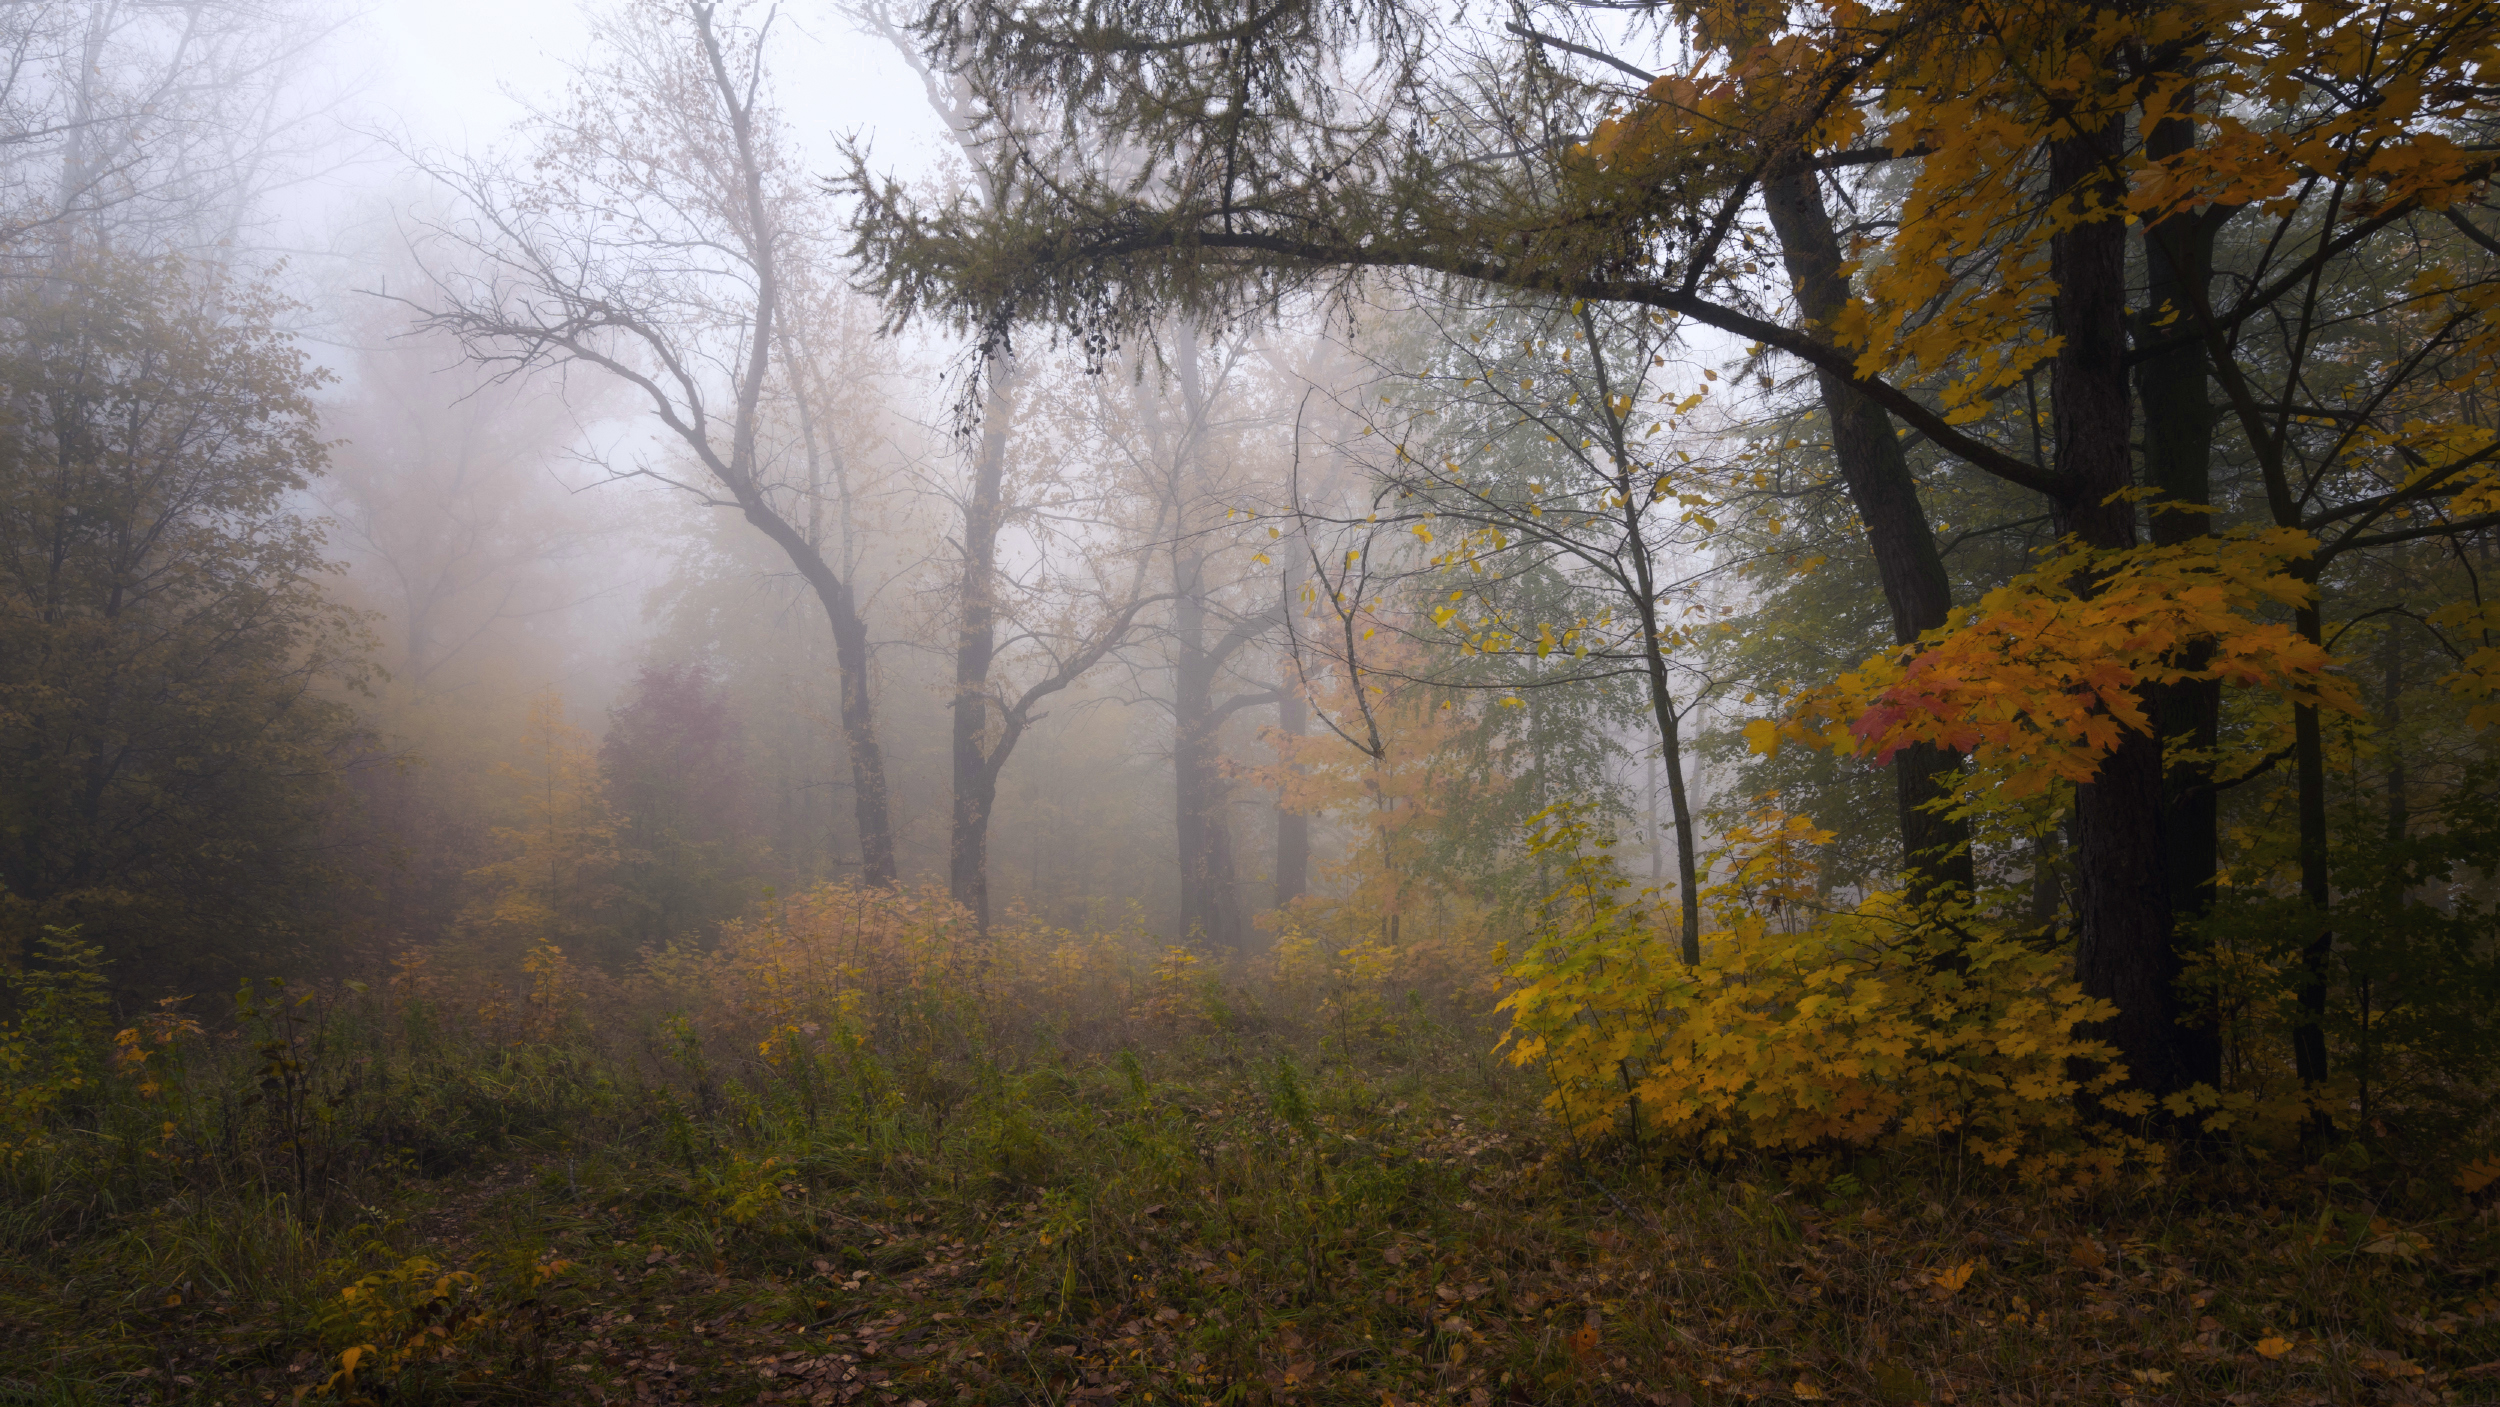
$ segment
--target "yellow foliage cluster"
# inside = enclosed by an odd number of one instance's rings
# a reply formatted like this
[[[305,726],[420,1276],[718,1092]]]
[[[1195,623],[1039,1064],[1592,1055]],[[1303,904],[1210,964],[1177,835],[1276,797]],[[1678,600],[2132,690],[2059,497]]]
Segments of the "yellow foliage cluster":
[[[1011,911],[981,935],[970,913],[937,888],[882,890],[842,881],[772,900],[757,916],[725,924],[709,950],[677,949],[651,956],[641,979],[664,1005],[686,1013],[700,1030],[752,1045],[776,1069],[810,1051],[855,1047],[875,1022],[911,1021],[967,1030],[1005,1020],[1065,1021],[1083,1015],[1134,1015],[1170,1029],[1185,1024],[1203,1010],[1201,955],[1154,939],[1139,920],[1112,931],[1080,934]]]
[[[1786,720],[1748,725],[1753,748],[1769,753],[1784,736],[1885,760],[1910,742],[1934,742],[1974,759],[1974,785],[2020,797],[2059,781],[2087,781],[2124,735],[2152,731],[2143,704],[2146,687],[2194,679],[2258,688],[2337,712],[2359,712],[2358,695],[2327,652],[2284,623],[2259,616],[2265,604],[2298,605],[2310,590],[2283,568],[2315,547],[2306,533],[2273,530],[2251,535],[2206,537],[2178,546],[2099,552],[2071,545],[2039,567],[1988,593],[1912,646],[1886,653],[1797,700]]]
[[[1915,912],[1898,895],[1878,893],[1851,910],[1815,911],[1803,880],[1806,849],[1824,837],[1790,816],[1766,815],[1739,829],[1713,868],[1724,879],[1706,895],[1715,921],[1696,967],[1679,962],[1673,920],[1650,895],[1633,893],[1576,816],[1551,812],[1535,843],[1562,862],[1566,880],[1548,901],[1549,919],[1511,969],[1509,1059],[1541,1066],[1554,1085],[1547,1106],[1578,1137],[1663,1138],[1682,1148],[1776,1151],[1945,1145],[2033,1181],[2074,1186],[2157,1167],[2157,1148],[2082,1120],[2077,1095],[2091,1094],[2119,1112],[2143,1113],[2110,1049],[2076,1033],[2114,1010],[2080,992],[2060,955],[2041,951],[1969,910]]]
[[[498,1321],[517,1300],[524,1300],[570,1267],[570,1262],[548,1258],[527,1265],[505,1283],[493,1283],[473,1270],[446,1269],[427,1257],[412,1255],[343,1287],[333,1330],[360,1341],[339,1354],[339,1367],[316,1389],[298,1389],[298,1400],[314,1391],[326,1396],[351,1394],[358,1386],[386,1382],[414,1363],[452,1358],[466,1341]]]

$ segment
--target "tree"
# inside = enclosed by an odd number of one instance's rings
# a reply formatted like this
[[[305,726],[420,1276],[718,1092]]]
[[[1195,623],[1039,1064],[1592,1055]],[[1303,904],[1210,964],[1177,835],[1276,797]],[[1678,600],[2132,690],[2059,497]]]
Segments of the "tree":
[[[1281,617],[1278,603],[1237,596],[1244,553],[1225,534],[1253,472],[1239,437],[1260,416],[1244,405],[1246,338],[1208,339],[1194,322],[1176,323],[1168,346],[1155,349],[1172,396],[1142,373],[1133,382],[1139,460],[1161,538],[1153,546],[1173,609],[1162,633],[1170,671],[1169,711],[1180,888],[1179,934],[1237,952],[1249,942],[1229,814],[1230,794],[1220,735],[1226,723],[1242,710],[1278,701],[1275,686],[1240,676],[1243,657]]]
[[[470,874],[475,893],[465,918],[472,935],[501,950],[494,956],[507,957],[549,945],[579,953],[607,946],[617,932],[616,919],[621,899],[616,817],[605,796],[598,760],[587,735],[567,722],[563,697],[550,690],[532,697],[518,762],[497,769],[509,786],[501,808],[505,824],[493,828],[490,838],[506,853]]]
[[[712,924],[736,916],[750,901],[756,856],[746,834],[740,723],[703,664],[643,667],[627,702],[611,712],[609,729],[599,748],[600,791],[614,819],[621,953],[629,953],[701,936]]]
[[[48,270],[81,252],[180,253],[205,264],[241,258],[269,192],[301,172],[296,163],[336,138],[326,127],[330,100],[305,81],[345,18],[291,3],[202,0],[172,6],[133,0],[18,0],[0,14],[0,272],[21,276]]]
[[[1063,692],[1127,643],[1141,609],[1164,598],[1145,596],[1144,554],[1124,584],[1096,558],[1120,552],[1097,539],[1079,544],[1094,567],[1092,601],[1044,620],[1051,608],[1012,588],[999,563],[1002,534],[1021,529],[1027,556],[1047,560],[1051,546],[1088,535],[1066,515],[1067,479],[1040,466],[1051,454],[1027,440],[1009,460],[1034,373],[1002,338],[990,338],[974,349],[958,412],[979,408],[964,478],[945,487],[959,516],[953,694],[949,713],[951,796],[948,865],[950,895],[986,933],[991,917],[988,840],[1001,774],[1043,702]],[[881,3],[860,3],[848,9],[861,28],[893,44],[922,80],[930,104],[981,180],[978,95],[959,76],[929,66]],[[1039,673],[1018,686],[993,678],[1002,669],[1000,630],[1011,630],[1027,656],[1038,656]],[[980,181],[981,197],[994,202],[1001,193],[995,181]],[[1063,587],[1082,574],[1056,572]],[[1048,512],[1036,500],[1062,499]]]
[[[817,199],[792,168],[782,125],[769,99],[764,51],[771,19],[749,28],[715,4],[640,0],[597,30],[605,58],[580,74],[569,109],[536,118],[537,158],[527,173],[476,166],[434,173],[462,194],[471,213],[432,232],[461,262],[437,265],[420,325],[458,335],[497,374],[516,377],[552,365],[580,365],[619,380],[695,466],[691,480],[649,463],[626,472],[675,484],[706,506],[733,509],[777,546],[814,593],[835,641],[842,730],[849,749],[862,878],[880,887],[897,879],[891,796],[878,732],[868,624],[848,543],[846,463],[821,348],[809,345],[809,308],[838,300],[822,269]]]
[[[457,338],[410,333],[397,305],[340,292],[350,305],[342,393],[324,408],[324,426],[338,438],[319,496],[354,575],[390,623],[392,700],[403,715],[476,681],[478,656],[506,648],[527,621],[558,614],[607,587],[581,565],[601,547],[598,519],[569,503],[554,469],[602,405],[544,379],[494,377],[466,362]]]
[[[1394,428],[1389,462],[1377,467],[1379,512],[1433,547],[1435,634],[1464,653],[1568,660],[1541,687],[1590,683],[1625,675],[1638,679],[1661,757],[1673,827],[1683,961],[1700,962],[1700,844],[1687,778],[1683,727],[1707,680],[1688,690],[1673,677],[1678,647],[1692,642],[1690,582],[1707,568],[1699,552],[1719,490],[1713,468],[1660,437],[1705,399],[1710,382],[1680,399],[1655,381],[1668,343],[1659,318],[1611,313],[1580,300],[1567,307],[1496,308],[1480,327],[1445,325],[1414,420]],[[1538,576],[1541,567],[1566,584],[1564,593],[1538,600],[1516,588]]]
[[[993,91],[1046,96],[1065,121],[1020,125],[1001,148],[1107,131],[1160,159],[1118,179],[1055,182],[1006,211],[925,210],[855,167],[862,245],[894,303],[974,320],[1047,319],[1104,338],[1164,307],[1263,307],[1318,278],[1381,266],[1655,311],[1803,361],[1970,469],[2041,496],[2059,532],[2105,555],[2129,552],[2142,532],[2134,441],[2137,358],[2175,344],[2132,334],[2178,322],[2207,280],[2189,234],[2259,210],[2281,230],[2176,339],[2201,338],[2261,461],[2315,425],[2310,404],[2237,391],[2220,342],[2298,325],[2332,271],[2363,266],[2415,224],[2476,200],[2492,168],[2476,146],[2494,105],[2478,74],[2499,23],[2486,7],[2363,5],[2325,17],[2244,3],[2096,9],[1923,0],[1879,6],[1684,5],[1685,67],[1636,90],[1478,51],[1445,58],[1425,43],[1435,28],[1407,6],[1233,8],[1137,1],[1069,16],[999,3],[933,8],[921,31]],[[2199,864],[2210,822],[2150,722],[2127,728],[2076,794],[2077,968],[2087,992],[2118,1008],[2106,1030],[2141,1087],[2161,1094],[2212,1081],[2213,1044],[2176,991],[2182,963],[2173,872]],[[1860,298],[1805,307],[1763,265],[1782,238],[1753,214],[1768,185],[1796,172],[1900,165],[1887,215],[1853,233]],[[2488,259],[2448,265],[2410,297],[2457,313],[2416,326],[2393,364],[2410,385],[2481,363]],[[2359,537],[2400,506],[2471,500],[2488,447],[2433,434],[2391,488],[2323,511]],[[2161,399],[2153,455],[2187,516],[2210,418]],[[2163,242],[2162,303],[2130,305],[2130,228]],[[2297,379],[2318,347],[2302,334],[2267,342]],[[2289,476],[2277,474],[2275,517],[2312,519]],[[1993,420],[1998,398],[2019,390],[2044,402],[2036,413]],[[2390,451],[2339,429],[2341,467]],[[1344,54],[1377,56],[1365,83],[1340,82]],[[2178,677],[2187,714],[2205,686],[2190,667]]]
[[[11,284],[0,307],[0,387],[0,754],[0,916],[14,952],[47,926],[76,926],[113,956],[123,983],[186,986],[291,952],[320,927],[331,874],[320,828],[360,734],[349,699],[368,679],[362,622],[327,597],[320,530],[296,506],[325,461],[311,396],[323,377],[274,323],[288,305],[267,290],[173,260],[78,260],[61,279]]]

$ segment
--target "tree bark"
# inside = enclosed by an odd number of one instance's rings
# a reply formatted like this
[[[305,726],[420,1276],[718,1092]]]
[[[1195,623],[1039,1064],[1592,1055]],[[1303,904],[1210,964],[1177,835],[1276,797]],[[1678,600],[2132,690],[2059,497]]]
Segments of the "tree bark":
[[[2175,343],[2139,362],[2134,380],[2143,415],[2144,478],[2160,495],[2149,517],[2153,542],[2170,547],[2210,535],[2211,514],[2197,511],[2165,511],[2164,504],[2210,507],[2214,417],[2209,402],[2209,352],[2202,339],[2181,336],[2206,298],[2214,225],[2185,210],[2142,229],[2147,285],[2145,305],[2134,320],[2139,345]],[[2220,682],[2193,679],[2162,687],[2154,692],[2152,716],[2163,743],[2184,743],[2184,750],[2164,755],[2165,859],[2174,924],[2192,926],[2209,914],[2219,873],[2219,805],[2210,758],[2219,741]],[[2178,1034],[2184,1081],[2219,1086],[2223,1068],[2219,1016],[2208,1008],[2195,1013]],[[2193,150],[2197,142],[2193,116],[2167,116],[2145,133],[2145,156],[2157,161]],[[2183,664],[2200,669],[2213,655],[2210,641],[2189,645]],[[2193,89],[2175,105],[2192,114]]]
[[[1926,631],[1944,626],[1951,606],[1951,585],[1890,415],[1835,374],[1817,370],[1818,389],[1832,433],[1835,461],[1857,511],[1890,608],[1896,644],[1911,645]],[[1958,755],[1934,744],[1920,743],[1899,750],[1892,763],[1905,874],[1914,897],[1953,888],[1967,895],[1976,885],[1967,825],[1941,811],[1962,762]],[[1794,169],[1765,182],[1765,201],[1808,327],[1829,334],[1849,304],[1851,293],[1844,258],[1814,171]]]
[[[987,745],[990,722],[989,678],[996,650],[996,556],[1008,438],[1012,430],[1014,362],[1001,352],[985,359],[986,388],[981,442],[964,511],[956,659],[950,730],[952,781],[949,862],[950,896],[974,915],[977,932],[987,933],[991,915],[987,878],[987,828],[995,804],[996,771]]]
[[[1676,853],[1679,887],[1679,956],[1686,966],[1695,966],[1701,961],[1697,839],[1681,765],[1680,720],[1670,692],[1655,614],[1654,597],[1643,601],[1645,675],[1652,709],[1660,730],[1663,764],[1666,771],[1671,814],[1677,833]]]
[[[2302,949],[2302,971],[2293,1036],[2296,1073],[2305,1086],[2319,1084],[2330,1075],[2323,1021],[2327,1004],[2327,978],[2333,947],[2325,770],[2321,721],[2315,705],[2299,704],[2294,707],[2298,854],[2303,899],[2312,911],[2316,928]],[[2295,627],[2314,644],[2322,638],[2322,615],[2314,601],[2295,610]]]
[[[2145,306],[2134,318],[2139,345],[2166,345],[2135,366],[2135,395],[2145,411],[2145,482],[2161,492],[2153,507],[2153,540],[2168,548],[2211,535],[2214,516],[2192,508],[2213,506],[2213,407],[2208,399],[2213,375],[2203,337],[2184,337],[2213,275],[2213,225],[2185,209],[2144,229]],[[2184,750],[2166,753],[2163,768],[2163,858],[2170,882],[2170,916],[2184,934],[2209,914],[2223,863],[2220,793],[2213,790],[2213,753],[2223,731],[2223,681],[2187,680],[2153,691],[2153,721],[2166,745],[2176,739]],[[2207,1001],[2178,1032],[2181,1077],[2192,1085],[2223,1085],[2223,1023]],[[2193,115],[2172,115],[2145,131],[2145,156],[2157,161],[2194,150],[2199,135]],[[2185,666],[2202,667],[2213,655],[2213,642],[2199,641],[2185,650]],[[2178,102],[2178,110],[2196,110],[2192,86]],[[2188,505],[2189,511],[2165,510],[2165,505]]]
[[[2103,115],[2097,127],[2049,143],[2051,197],[2084,217],[2051,237],[2052,317],[2063,344],[2051,370],[2056,464],[2065,486],[2053,509],[2058,528],[2092,547],[2115,550],[2135,546],[2135,508],[2119,493],[2132,485],[2125,293],[2125,227],[2116,175],[2123,152],[2124,125]],[[2112,1002],[2117,1015],[2089,1033],[2114,1045],[2135,1086],[2159,1094],[2178,1089],[2186,1080],[2178,1042],[2177,961],[2163,835],[2162,747],[2157,737],[2127,732],[2076,798],[2077,976],[2085,994]]]

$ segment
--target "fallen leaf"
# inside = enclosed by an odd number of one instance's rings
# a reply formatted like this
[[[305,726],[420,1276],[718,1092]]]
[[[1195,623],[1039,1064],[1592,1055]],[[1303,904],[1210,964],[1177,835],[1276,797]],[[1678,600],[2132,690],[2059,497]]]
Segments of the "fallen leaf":
[[[1600,1332],[1596,1322],[1590,1322],[1572,1334],[1569,1340],[1570,1350],[1576,1359],[1585,1362],[1593,1356],[1600,1344]]]
[[[2291,1352],[2294,1346],[2292,1341],[2279,1336],[2268,1336],[2255,1344],[2255,1352],[2270,1360],[2279,1359]]]
[[[1967,1284],[1976,1268],[1976,1261],[1966,1261],[1955,1267],[1935,1273],[1931,1278],[1931,1285],[1938,1298],[1950,1298]]]

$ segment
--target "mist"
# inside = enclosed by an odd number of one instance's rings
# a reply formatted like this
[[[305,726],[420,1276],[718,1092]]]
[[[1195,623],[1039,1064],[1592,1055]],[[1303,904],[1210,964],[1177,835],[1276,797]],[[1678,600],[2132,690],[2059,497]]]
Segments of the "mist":
[[[2500,544],[2492,7],[2187,5],[1235,3],[1231,0],[13,0],[0,24],[0,1403],[1082,1403],[2422,1400],[2500,1365],[2487,1279],[2500,1167],[2500,618],[2483,585]]]

